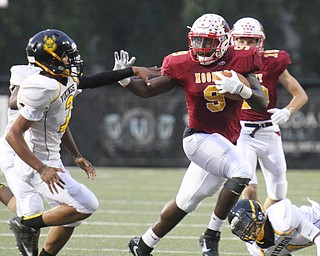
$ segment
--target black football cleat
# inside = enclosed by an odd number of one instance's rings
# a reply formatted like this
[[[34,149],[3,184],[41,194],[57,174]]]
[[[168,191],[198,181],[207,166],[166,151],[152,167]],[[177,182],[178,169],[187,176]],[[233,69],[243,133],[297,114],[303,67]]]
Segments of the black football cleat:
[[[146,245],[142,239],[140,238],[142,237],[135,237],[131,239],[128,244],[129,249],[132,254],[132,255],[137,256],[152,256],[152,254],[150,254],[153,249]]]
[[[203,234],[200,238],[199,241],[199,243],[202,248],[202,255],[205,256],[219,256],[218,248],[218,244],[220,239],[220,232],[216,232],[216,236],[211,236]]]
[[[16,239],[16,245],[21,255],[26,256],[34,256],[37,254],[34,254],[35,249],[38,239],[38,237],[40,230],[35,229],[24,225],[21,222],[21,218],[19,217],[14,217],[10,219],[8,224],[10,228],[14,234]]]

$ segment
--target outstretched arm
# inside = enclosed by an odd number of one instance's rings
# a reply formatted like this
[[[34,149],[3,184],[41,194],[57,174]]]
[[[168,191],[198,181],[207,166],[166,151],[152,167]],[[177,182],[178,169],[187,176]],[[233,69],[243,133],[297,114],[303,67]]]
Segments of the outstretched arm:
[[[80,89],[84,89],[95,88],[115,83],[118,81],[134,76],[136,76],[145,80],[148,81],[148,78],[154,76],[158,76],[160,73],[160,68],[153,67],[151,68],[142,67],[136,66],[132,66],[134,67],[123,68],[125,69],[113,70],[107,71],[90,76],[84,76],[79,78],[79,84],[78,88]]]
[[[95,88],[114,83],[118,81],[122,86],[126,86],[130,81],[130,77],[135,76],[142,79],[147,83],[150,76],[151,77],[160,76],[160,68],[155,67],[149,68],[136,66],[132,66],[135,61],[135,57],[129,58],[128,52],[121,50],[119,55],[116,51],[114,55],[115,62],[113,70],[108,71],[89,76],[79,77],[79,89]]]
[[[83,76],[79,78],[79,84],[78,88],[80,89],[84,89],[95,88],[114,83],[125,78],[129,77],[134,75],[133,69],[130,67],[125,69],[117,70],[111,70],[103,72],[90,76]]]
[[[120,85],[126,88],[130,91],[136,95],[140,97],[146,98],[158,95],[166,92],[170,90],[177,85],[176,81],[170,78],[165,76],[161,76],[161,69],[156,67],[150,68],[149,69],[133,66],[133,70],[137,77],[142,79],[132,78],[128,78],[118,81]],[[136,58],[132,57],[129,61],[129,54],[125,51],[121,49],[120,54],[117,52],[114,53],[114,61],[115,59],[114,69],[121,69],[126,68],[132,65]],[[150,80],[149,79],[150,77],[156,77]]]
[[[144,81],[140,79],[131,79],[129,84],[124,87],[136,95],[140,97],[146,98],[155,96],[166,92],[172,89],[176,86],[177,86],[177,82],[174,80],[168,77],[164,76],[159,76],[148,81],[148,84]]]

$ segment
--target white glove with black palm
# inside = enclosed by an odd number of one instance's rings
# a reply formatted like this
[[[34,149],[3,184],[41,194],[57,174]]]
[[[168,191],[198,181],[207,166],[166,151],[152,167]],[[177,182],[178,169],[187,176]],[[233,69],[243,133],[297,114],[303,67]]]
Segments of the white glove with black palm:
[[[268,113],[272,113],[271,117],[272,123],[280,125],[286,123],[289,119],[291,112],[286,108],[281,109],[275,108],[274,108],[267,110]]]
[[[136,59],[135,57],[131,57],[131,59],[129,59],[129,53],[123,50],[120,51],[120,56],[118,52],[114,52],[114,59],[115,61],[113,70],[119,70],[127,68],[132,66],[134,63]],[[118,81],[120,85],[124,87],[128,85],[130,82],[130,78],[125,78],[119,81]]]
[[[241,96],[242,98],[246,99],[250,98],[252,94],[252,90],[241,82],[236,72],[232,70],[231,71],[232,76],[231,77],[227,77],[222,74],[219,74],[217,71],[215,75],[221,79],[221,81],[215,81],[216,85],[216,88],[219,89],[219,94],[223,94],[227,92],[231,93],[232,94],[237,94]]]

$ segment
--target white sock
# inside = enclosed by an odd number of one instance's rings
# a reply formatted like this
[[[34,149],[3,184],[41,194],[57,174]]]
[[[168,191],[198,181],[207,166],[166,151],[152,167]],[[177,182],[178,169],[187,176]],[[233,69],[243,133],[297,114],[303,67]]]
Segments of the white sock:
[[[213,211],[209,224],[208,225],[209,230],[210,229],[216,231],[221,231],[223,225],[225,221],[226,220],[222,220],[215,215]]]
[[[142,235],[142,238],[146,245],[147,245],[152,248],[154,248],[155,245],[159,242],[161,238],[158,237],[153,231],[151,227],[145,232],[146,233]]]

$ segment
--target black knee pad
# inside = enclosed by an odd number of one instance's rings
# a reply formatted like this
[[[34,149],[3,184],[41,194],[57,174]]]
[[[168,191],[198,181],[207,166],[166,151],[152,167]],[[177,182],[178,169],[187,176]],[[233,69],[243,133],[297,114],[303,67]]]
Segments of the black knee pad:
[[[249,183],[251,179],[247,178],[234,177],[232,178],[230,180],[230,178],[224,183],[224,187],[226,187],[236,194],[239,195],[241,194],[244,189]]]

